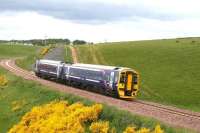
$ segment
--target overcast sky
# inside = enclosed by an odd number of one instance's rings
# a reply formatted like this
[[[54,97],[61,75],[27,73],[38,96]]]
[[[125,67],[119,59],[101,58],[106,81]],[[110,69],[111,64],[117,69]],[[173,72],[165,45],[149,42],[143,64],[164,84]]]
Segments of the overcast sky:
[[[73,40],[76,39],[83,39],[87,41],[99,42],[108,41],[120,41],[137,40],[150,39],[169,38],[195,36],[200,36],[200,4],[199,0],[0,0],[0,39],[23,39],[46,38],[68,38]]]

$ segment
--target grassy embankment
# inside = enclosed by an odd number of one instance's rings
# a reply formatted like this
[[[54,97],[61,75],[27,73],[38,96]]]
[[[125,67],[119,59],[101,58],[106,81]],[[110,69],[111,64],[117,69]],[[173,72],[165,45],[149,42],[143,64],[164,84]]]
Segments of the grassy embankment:
[[[25,80],[21,78],[14,76],[10,73],[0,68],[0,73],[6,75],[9,81],[8,86],[4,87],[5,88],[0,89],[0,133],[4,133],[20,120],[20,119],[26,112],[30,111],[33,106],[40,105],[45,103],[49,103],[50,101],[62,99],[62,100],[66,100],[72,103],[79,101],[80,101],[86,105],[90,105],[94,103],[90,101],[79,97],[67,94],[60,93],[55,91],[52,91],[45,87],[41,86],[41,85],[34,82]],[[117,132],[122,132],[128,125],[133,124],[137,126],[138,127],[147,127],[152,129],[159,122],[152,119],[130,114],[129,112],[119,110],[114,107],[112,107],[104,105],[102,115],[101,113],[100,119],[103,120],[109,120],[110,122],[110,126],[112,127],[116,127]],[[161,123],[162,127],[165,131],[170,133],[175,132],[190,132],[189,130],[179,129],[173,129],[162,124]]]
[[[32,64],[33,64],[35,59],[36,59],[40,49],[40,47],[36,46],[32,46],[16,45],[8,45],[0,44],[0,59],[5,58],[5,59],[10,58],[20,58],[18,59],[17,60],[17,65],[18,65],[23,68],[25,68],[29,70],[33,69],[32,68]]]
[[[0,69],[0,74],[2,75],[6,75],[6,76],[8,80],[8,85],[5,87],[1,87],[0,92],[0,133],[4,133],[21,119],[22,116],[27,112],[34,106],[44,104],[56,99],[58,100],[60,99],[69,101],[71,103],[79,101],[88,105],[92,104],[93,102],[87,100],[79,97],[67,94],[65,94],[50,90],[47,88],[37,83],[30,81],[25,80],[21,78],[17,77],[13,75],[9,72],[1,68]],[[104,104],[102,115],[101,113],[100,119],[105,120],[109,120],[110,122],[110,127],[115,126],[118,132],[121,132],[127,126],[131,124],[133,124],[137,126],[138,127],[147,127],[152,128],[159,122],[152,119],[139,116],[133,115],[125,111],[121,111],[113,107],[109,107],[105,105]],[[182,129],[174,129],[161,124],[163,129],[167,132],[190,132],[190,131]],[[15,56],[14,57],[23,56],[30,53],[21,53],[21,51],[25,51],[22,48],[15,52]],[[7,54],[7,58],[9,57],[13,57],[13,56],[11,52],[10,54]],[[8,48],[6,49],[11,51],[13,51]],[[2,58],[5,55],[1,55]],[[15,50],[17,49],[16,47]]]
[[[138,98],[143,100],[156,102],[164,104],[176,106],[196,111],[200,111],[200,73],[200,38],[188,38],[186,39],[181,39],[159,40],[143,41],[127,42],[111,43],[99,45],[91,46],[77,46],[76,48],[78,52],[78,58],[80,62],[88,63],[103,64],[120,66],[124,66],[128,67],[133,68],[138,71],[141,75],[141,89]]]
[[[39,47],[32,46],[16,45],[8,45],[0,44],[0,59],[5,58],[5,59],[8,58],[13,58],[20,57],[22,58],[26,56],[33,55],[37,52],[36,51]]]

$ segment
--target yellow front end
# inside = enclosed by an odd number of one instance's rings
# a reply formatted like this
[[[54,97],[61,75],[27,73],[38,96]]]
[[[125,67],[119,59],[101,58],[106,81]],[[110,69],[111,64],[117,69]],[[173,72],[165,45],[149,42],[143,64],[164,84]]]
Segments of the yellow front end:
[[[139,74],[137,72],[130,69],[122,69],[124,70],[120,71],[119,75],[118,86],[118,92],[119,98],[126,99],[134,99],[137,94],[137,93],[139,89]]]

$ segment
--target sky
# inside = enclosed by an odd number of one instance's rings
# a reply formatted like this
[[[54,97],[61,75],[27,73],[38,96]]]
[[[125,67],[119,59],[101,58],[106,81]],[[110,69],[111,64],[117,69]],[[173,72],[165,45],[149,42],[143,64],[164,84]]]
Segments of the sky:
[[[92,42],[104,42],[140,40],[168,38],[185,37],[200,36],[200,2],[197,0],[30,0],[0,0],[0,40],[20,39],[23,40],[29,39],[60,38],[68,38],[71,40],[80,39]]]

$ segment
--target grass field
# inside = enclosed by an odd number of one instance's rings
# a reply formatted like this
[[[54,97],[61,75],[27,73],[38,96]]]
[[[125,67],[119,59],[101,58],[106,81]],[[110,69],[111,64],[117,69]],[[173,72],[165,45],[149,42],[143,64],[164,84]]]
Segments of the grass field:
[[[21,78],[14,76],[10,73],[1,68],[0,69],[0,73],[6,75],[9,81],[9,85],[0,89],[0,132],[2,133],[6,133],[13,125],[17,123],[26,112],[30,111],[30,110],[33,106],[40,105],[45,103],[49,103],[51,101],[60,99],[69,101],[69,103],[73,103],[79,101],[80,101],[86,105],[90,105],[94,103],[90,101],[79,97],[67,94],[63,94],[55,91],[48,90],[47,88],[40,85],[34,82],[30,81],[24,80]],[[101,120],[109,120],[110,122],[110,126],[112,127],[116,127],[117,132],[122,132],[125,128],[127,126],[131,124],[133,124],[137,126],[138,127],[147,127],[152,128],[159,122],[152,119],[134,115],[132,115],[128,112],[116,109],[115,107],[112,107],[104,105],[103,110],[103,111],[100,117]],[[191,131],[184,129],[174,129],[169,127],[162,124],[161,124],[163,129],[167,132],[170,133],[174,132],[183,133],[191,132]],[[20,104],[17,108],[13,106],[14,101],[15,102],[19,102]]]
[[[25,57],[30,56],[34,54],[35,54],[35,50],[36,52],[39,47],[33,46],[16,45],[10,45],[0,44],[0,58],[8,58],[13,57],[11,58],[21,57]]]
[[[21,59],[17,59],[16,64],[17,62],[17,65],[23,68],[30,70],[32,69],[32,65],[38,54],[41,47],[36,46],[32,46],[16,45],[10,45],[0,44],[0,59],[3,58],[19,58]]]
[[[73,103],[79,101],[87,105],[93,104],[93,102],[73,95],[65,94],[58,92],[50,90],[48,88],[41,85],[37,83],[32,81],[28,81],[13,75],[9,72],[1,68],[0,69],[0,75],[6,75],[9,84],[5,87],[0,87],[0,133],[6,133],[13,125],[17,123],[26,112],[30,111],[33,106],[39,105],[43,104],[48,103],[53,100],[66,100],[70,102],[68,103]],[[138,127],[147,127],[152,129],[156,124],[161,122],[152,119],[131,114],[131,113],[108,106],[104,105],[102,113],[100,117],[101,120],[110,120],[110,127],[116,127],[117,132],[122,132],[127,125],[133,124]],[[161,127],[167,132],[170,133],[174,132],[183,133],[191,132],[190,130],[182,129],[175,129],[167,126],[161,123]],[[14,57],[21,56],[29,55],[31,53],[21,53],[22,49],[21,49],[16,52]],[[8,57],[13,57],[12,52],[5,55]],[[10,47],[6,48],[3,48],[10,51]],[[5,57],[3,54],[1,57]],[[13,47],[12,49],[17,49]]]
[[[77,46],[76,48],[78,52],[79,61],[86,63],[105,64],[110,65],[131,67],[138,71],[141,75],[141,89],[138,98],[143,100],[150,101],[176,106],[196,111],[200,111],[200,68],[200,38],[188,38],[186,39],[181,39],[159,40],[145,41],[127,42],[113,43],[91,46],[88,45],[84,46]]]

